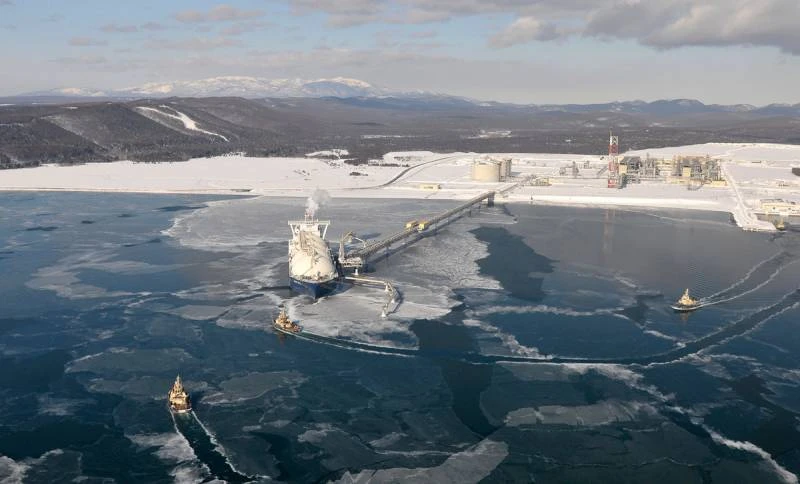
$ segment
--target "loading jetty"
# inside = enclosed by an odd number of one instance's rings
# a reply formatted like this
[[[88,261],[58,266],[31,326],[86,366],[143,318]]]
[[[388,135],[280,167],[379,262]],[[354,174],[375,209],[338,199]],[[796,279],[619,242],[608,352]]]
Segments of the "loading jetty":
[[[345,252],[343,240],[340,244],[339,255],[339,263],[343,269],[350,269],[357,276],[370,259],[378,255],[387,255],[393,248],[409,244],[423,237],[436,232],[440,228],[452,222],[467,213],[471,214],[473,210],[479,210],[484,203],[488,206],[493,207],[496,191],[489,191],[475,197],[453,208],[440,213],[431,218],[411,221],[407,223],[404,229],[377,241],[367,244],[360,248]]]

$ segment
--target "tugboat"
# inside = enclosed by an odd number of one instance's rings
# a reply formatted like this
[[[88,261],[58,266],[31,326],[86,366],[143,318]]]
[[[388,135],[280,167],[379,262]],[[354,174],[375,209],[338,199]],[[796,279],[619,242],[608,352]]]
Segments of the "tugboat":
[[[684,293],[681,297],[675,304],[671,306],[674,311],[681,312],[687,312],[692,311],[700,307],[700,303],[697,299],[693,298],[689,295],[689,289],[687,288]]]
[[[284,333],[289,334],[295,334],[301,332],[301,327],[290,319],[283,308],[282,308],[278,316],[274,321],[273,327],[277,330]]]
[[[191,405],[188,393],[185,390],[183,386],[179,375],[178,375],[168,395],[168,402],[171,410],[176,413],[188,413],[191,409]]]

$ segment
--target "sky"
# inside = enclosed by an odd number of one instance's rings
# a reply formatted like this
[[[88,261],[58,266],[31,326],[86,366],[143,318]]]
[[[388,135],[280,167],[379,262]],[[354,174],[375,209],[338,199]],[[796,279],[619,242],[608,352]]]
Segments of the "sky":
[[[144,84],[232,75],[271,78],[356,78],[387,89],[432,91],[485,100],[526,103],[573,103],[690,98],[709,103],[740,104],[799,103],[800,99],[800,0],[248,0],[223,3],[214,1],[0,0],[0,96],[65,87],[116,89]]]

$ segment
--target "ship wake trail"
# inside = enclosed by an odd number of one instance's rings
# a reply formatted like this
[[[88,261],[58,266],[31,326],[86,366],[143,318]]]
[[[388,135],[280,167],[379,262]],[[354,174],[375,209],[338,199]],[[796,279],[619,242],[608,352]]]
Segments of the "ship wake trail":
[[[717,345],[724,343],[733,338],[744,335],[771,319],[789,310],[796,308],[800,305],[800,289],[786,295],[775,304],[761,309],[756,312],[728,325],[717,331],[701,338],[687,343],[681,347],[663,354],[629,360],[630,363],[638,364],[669,363],[700,352]]]
[[[689,342],[684,343],[681,347],[662,353],[629,358],[592,358],[564,357],[549,355],[539,357],[528,356],[489,355],[477,353],[434,353],[411,349],[392,348],[345,340],[303,332],[294,336],[310,341],[349,350],[403,357],[445,357],[476,364],[523,363],[572,364],[570,363],[591,364],[645,365],[671,363],[703,351],[749,332],[771,319],[787,311],[800,306],[800,289],[786,295],[775,304],[762,308],[756,312],[728,325],[713,333]]]
[[[374,345],[320,335],[303,330],[302,332],[293,334],[294,337],[307,340],[311,342],[319,343],[338,348],[384,355],[389,356],[410,357],[419,356],[419,351],[415,349],[396,348],[387,346]]]
[[[772,257],[761,262],[752,268],[746,273],[744,277],[729,287],[709,296],[701,299],[699,307],[703,307],[731,301],[738,298],[751,293],[763,287],[773,279],[784,269],[798,261],[796,254],[784,251],[782,251]]]
[[[202,423],[193,410],[185,414],[172,414],[176,429],[189,443],[198,459],[217,479],[227,482],[235,483],[252,481],[254,478],[243,474],[237,471],[226,456],[224,451],[214,437]]]
[[[779,301],[775,303],[724,327],[718,331],[692,341],[687,342],[682,346],[663,353],[646,356],[627,358],[591,359],[552,356],[547,358],[502,356],[469,354],[464,355],[464,359],[477,363],[531,362],[550,363],[586,363],[597,364],[646,365],[671,363],[701,352],[710,348],[726,342],[731,339],[745,334],[771,319],[789,310],[797,308],[800,304],[800,289],[786,295]]]

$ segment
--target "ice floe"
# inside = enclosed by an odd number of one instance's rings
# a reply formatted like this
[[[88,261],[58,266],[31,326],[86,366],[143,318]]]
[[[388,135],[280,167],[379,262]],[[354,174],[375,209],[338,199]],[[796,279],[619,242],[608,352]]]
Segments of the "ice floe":
[[[652,417],[658,415],[658,411],[652,406],[644,402],[615,400],[611,399],[588,405],[568,406],[548,405],[532,408],[527,407],[514,410],[505,417],[505,424],[512,427],[541,424],[548,425],[597,426],[629,421],[634,421],[644,417]]]
[[[175,466],[170,472],[176,483],[194,483],[207,480],[209,476],[209,470],[206,465],[200,462],[186,438],[178,432],[172,433],[126,435],[126,437],[142,449],[151,450],[159,459]]]
[[[344,484],[371,483],[409,482],[422,483],[441,483],[466,484],[479,482],[490,474],[508,455],[508,445],[502,442],[486,439],[463,451],[454,454],[449,457],[439,466],[427,468],[398,468],[374,470],[363,470],[357,473],[352,473],[348,471],[336,482]]]

